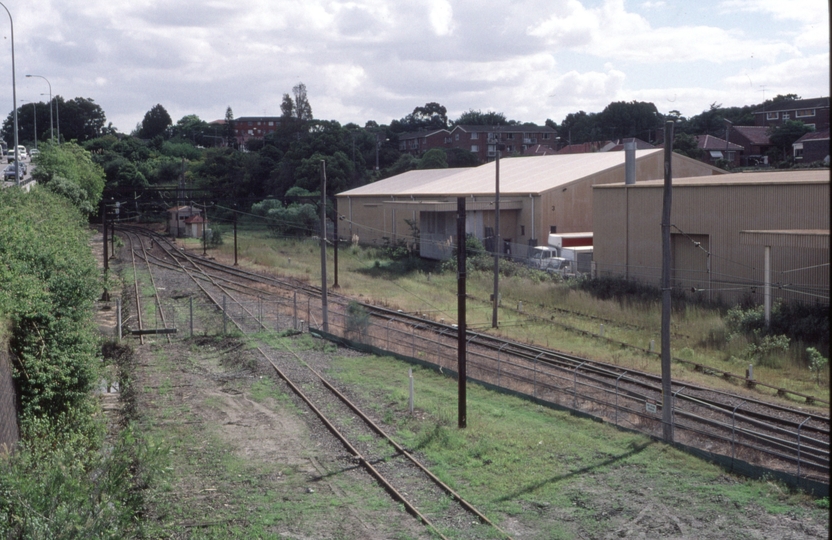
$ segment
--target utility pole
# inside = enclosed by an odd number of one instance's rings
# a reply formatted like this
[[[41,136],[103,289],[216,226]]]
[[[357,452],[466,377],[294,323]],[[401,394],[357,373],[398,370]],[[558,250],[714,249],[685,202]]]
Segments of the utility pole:
[[[328,333],[328,310],[327,287],[326,264],[326,179],[325,160],[321,160],[321,205],[320,216],[321,230],[320,234],[321,250],[321,271],[322,293],[322,309],[323,331]]]
[[[466,366],[467,344],[466,307],[466,245],[465,224],[466,220],[465,197],[457,197],[457,253],[458,275],[458,396],[458,428],[467,428],[466,384],[467,380]]]
[[[671,369],[670,326],[671,312],[671,285],[670,281],[671,265],[671,242],[670,225],[672,198],[672,171],[671,167],[674,124],[671,120],[665,123],[664,140],[664,186],[662,220],[661,224],[662,232],[662,307],[661,340],[662,401],[662,414],[663,438],[666,443],[673,443]]]
[[[496,168],[495,193],[495,225],[494,268],[494,274],[492,324],[492,328],[498,328],[498,309],[499,287],[499,263],[501,248],[500,225],[500,186],[499,182],[500,178],[500,151],[499,144],[495,144],[496,152],[495,166]]]

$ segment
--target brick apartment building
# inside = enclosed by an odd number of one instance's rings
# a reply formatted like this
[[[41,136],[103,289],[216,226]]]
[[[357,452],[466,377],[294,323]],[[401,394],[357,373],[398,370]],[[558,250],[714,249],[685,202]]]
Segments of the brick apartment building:
[[[262,139],[267,135],[275,131],[281,122],[281,117],[264,116],[241,117],[234,119],[234,134],[238,145],[242,146],[250,139]],[[210,125],[225,126],[225,119],[212,121]]]
[[[556,132],[553,128],[531,124],[524,124],[515,126],[485,126],[459,125],[450,129],[442,129],[399,134],[399,150],[418,157],[431,149],[437,148],[448,149],[455,148],[467,150],[478,156],[480,162],[484,163],[496,157],[497,143],[505,146],[502,156],[514,155],[554,153],[557,149],[557,139]]]
[[[785,101],[769,105],[754,112],[756,126],[775,126],[791,120],[800,121],[809,126],[813,127],[815,131],[829,130],[830,97]]]

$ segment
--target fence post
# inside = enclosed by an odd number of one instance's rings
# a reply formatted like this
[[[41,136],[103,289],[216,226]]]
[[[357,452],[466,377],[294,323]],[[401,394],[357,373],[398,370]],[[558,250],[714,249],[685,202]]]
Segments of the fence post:
[[[622,377],[628,372],[624,371],[616,380],[615,395],[615,412],[614,421],[615,425],[618,425],[618,413],[619,409],[618,404],[618,396],[619,382]]]
[[[293,298],[293,327],[297,332],[298,328],[298,324],[297,305],[297,291],[294,291]]]
[[[121,298],[116,298],[117,310],[117,324],[118,340],[121,341],[122,339],[122,319],[121,302]]]
[[[194,328],[193,307],[193,296],[189,297],[189,309],[190,315],[189,319],[190,319],[189,323],[190,331],[190,337],[193,338],[194,334]]]
[[[574,371],[573,390],[573,409],[577,409],[577,372],[579,368],[583,366],[587,362],[583,362],[577,366]]]
[[[676,407],[675,406],[676,396],[687,387],[683,387],[672,394],[671,407],[671,429],[674,429],[675,425],[675,416],[674,412]]]
[[[224,294],[222,300],[223,323],[223,335],[227,334],[227,323],[226,302],[226,297]]]

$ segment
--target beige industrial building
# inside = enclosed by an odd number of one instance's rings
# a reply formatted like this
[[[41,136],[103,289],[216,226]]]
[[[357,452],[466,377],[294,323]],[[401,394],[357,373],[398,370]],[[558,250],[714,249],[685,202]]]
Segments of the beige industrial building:
[[[732,302],[747,298],[763,305],[766,281],[770,284],[770,300],[792,300],[829,303],[830,247],[830,178],[828,170],[759,172],[697,177],[673,170],[671,228],[672,278],[673,287],[691,294],[706,295],[708,299]],[[662,257],[661,224],[663,200],[663,180],[596,185],[593,192],[594,267],[597,276],[622,276],[660,286]]]
[[[466,231],[489,244],[495,225],[495,201],[496,161],[474,168],[412,171],[338,194],[339,236],[364,244],[380,245],[402,241],[412,243],[423,257],[437,259],[450,258],[456,235],[457,197],[466,197]],[[590,231],[593,225],[593,186],[625,181],[625,152],[606,152],[500,159],[500,252],[525,258],[530,246],[545,244],[549,234]],[[663,149],[635,151],[635,177],[638,182],[664,178]],[[698,176],[722,174],[722,170],[678,154],[673,154],[672,167],[678,176]],[[414,227],[420,231],[420,244],[415,246]]]

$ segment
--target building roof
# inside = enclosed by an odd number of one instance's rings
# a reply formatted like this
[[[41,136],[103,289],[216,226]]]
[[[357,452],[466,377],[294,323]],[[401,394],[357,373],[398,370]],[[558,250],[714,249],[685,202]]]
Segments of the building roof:
[[[745,149],[742,146],[734,143],[731,143],[723,139],[709,135],[701,135],[696,136],[698,148],[708,151],[716,151],[729,150],[740,151]]]
[[[170,213],[182,212],[201,213],[201,210],[190,206],[184,205],[182,206],[178,206],[172,207],[167,210]]]
[[[816,141],[829,140],[830,136],[830,130],[825,130],[814,132],[810,132],[805,134],[794,143],[800,143],[808,141]]]
[[[186,219],[185,222],[186,224],[203,223],[207,221],[203,219],[201,215],[195,215]]]
[[[406,140],[416,139],[430,136],[440,132],[445,132],[446,134],[450,134],[449,130],[442,128],[438,128],[440,129],[424,130],[413,132],[407,132],[399,133],[398,136],[399,141]]]
[[[829,108],[830,104],[830,97],[821,97],[819,98],[815,98],[783,101],[776,103],[767,105],[761,109],[757,110],[752,114],[761,114],[769,112],[784,111],[789,111],[798,109],[821,108]]]
[[[733,126],[731,130],[738,133],[747,139],[751,144],[758,145],[770,145],[771,143],[768,134],[769,126]]]
[[[500,161],[500,192],[505,195],[536,194],[559,187],[610,169],[624,166],[625,153],[620,152],[591,153],[505,158]],[[443,169],[412,171],[338,194],[338,196],[388,196],[404,197],[493,195],[495,190],[495,161],[474,168],[458,169]],[[644,159],[662,150],[636,150],[636,160]]]
[[[568,154],[591,153],[600,152],[602,147],[611,144],[611,141],[596,141],[594,142],[588,142],[568,145],[558,150],[557,154]]]
[[[626,138],[620,139],[616,142],[612,143],[614,145],[601,151],[623,151],[625,143],[634,142],[636,143],[636,150],[653,149],[658,147],[643,140],[634,137],[632,138]]]
[[[673,178],[672,183],[674,187],[689,186],[713,186],[744,185],[748,186],[761,185],[811,183],[815,184],[824,183],[830,183],[829,170],[810,170],[796,171],[792,170],[778,171],[758,171],[709,176],[705,176],[681,178]],[[664,180],[645,180],[626,187],[630,188],[663,188]],[[593,189],[620,188],[625,187],[624,183],[596,185]]]

